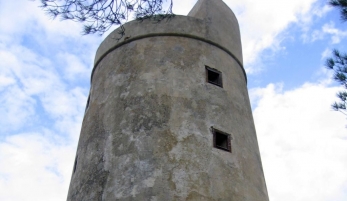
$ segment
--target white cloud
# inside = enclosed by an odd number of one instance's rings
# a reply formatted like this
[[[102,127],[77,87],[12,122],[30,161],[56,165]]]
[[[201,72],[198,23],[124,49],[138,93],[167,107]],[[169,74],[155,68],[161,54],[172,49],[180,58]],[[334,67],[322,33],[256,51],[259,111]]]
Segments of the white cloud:
[[[173,13],[181,15],[187,15],[189,12],[193,7],[197,1],[198,0],[173,0]]]
[[[10,1],[1,1],[0,12],[2,17],[0,19],[0,25],[2,28],[0,32],[4,33],[17,35],[19,33],[26,32],[34,35],[39,33],[41,30],[48,34],[45,36],[47,37],[58,35],[70,37],[80,37],[81,28],[80,24],[71,21],[67,21],[61,22],[58,20],[53,20],[39,7],[41,2],[37,1],[19,0],[14,3]],[[55,40],[59,40],[59,38],[55,38]],[[32,33],[29,32],[35,31]]]
[[[331,40],[332,44],[336,44],[340,42],[341,40],[347,36],[347,31],[342,31],[336,28],[335,29],[335,24],[333,22],[329,22],[331,23],[326,24],[322,27],[322,31],[323,33],[331,35]]]
[[[19,201],[23,200],[30,201],[36,201],[40,200],[51,201],[56,201],[65,200],[72,170],[76,147],[65,143],[59,136],[55,136],[51,133],[43,131],[44,135],[36,133],[26,133],[10,136],[0,143],[0,157],[1,161],[0,172],[0,200],[5,201]]]
[[[278,51],[283,49],[281,42],[283,39],[281,35],[291,23],[297,23],[299,24],[306,23],[312,14],[311,11],[312,7],[316,0],[309,0],[305,1],[299,0],[286,1],[270,0],[259,1],[245,0],[228,0],[224,1],[232,8],[238,18],[241,29],[242,41],[243,47],[244,61],[247,72],[251,73],[259,71],[258,67],[261,62],[260,54],[266,49],[270,49],[273,51]]]
[[[312,10],[312,12],[319,17],[322,17],[332,10],[333,10],[332,6],[326,4],[326,1],[325,3],[324,1],[325,5],[324,4],[323,8],[319,7],[317,7]]]
[[[12,77],[8,77],[4,75],[1,75],[0,73],[0,91],[2,88],[15,83],[15,81]]]
[[[65,52],[63,53],[61,53],[58,55],[58,59],[63,62],[60,63],[62,63],[61,67],[64,71],[64,75],[67,79],[72,80],[76,80],[82,78],[89,77],[90,75],[91,69],[86,66],[81,60],[80,58],[75,55]]]
[[[311,35],[311,39],[310,42],[313,42],[317,40],[321,40],[323,39],[325,34],[321,32],[323,31],[319,30],[314,30]],[[303,39],[305,40],[306,43],[308,39],[308,38]]]
[[[70,87],[63,79],[51,60],[41,56],[35,52],[17,44],[0,47],[0,57],[1,61],[0,76],[6,76],[7,80],[16,80],[0,87],[0,111],[1,115],[0,124],[1,139],[0,144],[0,167],[0,200],[8,201],[33,200],[62,200],[66,199],[76,147],[88,89],[74,86]],[[30,133],[13,134],[21,128],[34,131]],[[49,129],[44,127],[46,121],[50,122]],[[19,194],[17,189],[21,189]]]
[[[32,124],[40,118],[45,118],[49,117],[56,120],[56,124],[61,124],[62,122],[69,121],[80,124],[83,113],[88,91],[87,87],[83,88],[76,86],[68,86],[63,79],[57,70],[59,68],[54,68],[51,61],[38,55],[30,50],[20,46],[12,46],[5,49],[0,49],[0,57],[3,66],[0,71],[0,75],[6,75],[8,80],[18,80],[15,84],[9,85],[5,85],[1,88],[0,92],[3,91],[0,100],[0,111],[4,114],[1,118],[1,130],[6,130],[10,129],[15,130],[20,128],[28,124]],[[34,115],[37,117],[32,118],[36,109],[40,107],[44,109],[43,113]],[[74,136],[78,135],[75,130],[69,131],[72,127],[68,127],[64,129]],[[89,74],[86,69],[83,69],[84,79],[89,80]],[[71,79],[74,77],[82,78],[80,76],[72,75]],[[76,66],[67,66],[68,70]],[[68,65],[78,65],[75,62]],[[45,117],[40,115],[46,115]]]
[[[288,91],[282,91],[281,86],[270,84],[266,87],[253,89],[249,92],[258,105],[254,108],[254,116],[266,179],[270,200],[293,201],[300,201],[313,200],[317,201],[336,200],[346,200],[347,196],[343,194],[347,183],[347,172],[345,171],[347,164],[347,139],[345,130],[346,118],[340,113],[331,110],[330,107],[335,98],[335,94],[339,89],[335,87],[328,87],[323,84],[307,83],[299,88]],[[343,195],[342,197],[336,199],[336,195]]]
[[[75,137],[79,134],[74,130],[75,126],[71,126],[62,130],[61,125],[69,121],[75,124],[77,120],[80,125],[84,110],[85,103],[88,90],[88,86],[78,86],[81,82],[88,83],[90,76],[92,59],[94,55],[98,43],[97,41],[102,39],[92,35],[81,40],[80,27],[73,22],[61,22],[58,20],[51,21],[38,6],[38,2],[23,0],[14,3],[10,1],[1,2],[0,11],[0,26],[5,27],[0,30],[0,78],[0,110],[2,114],[0,125],[0,132],[17,131],[21,128],[40,125],[40,121],[44,122],[48,122],[54,119],[53,123],[59,131],[68,133]],[[13,10],[17,10],[16,15],[13,15]],[[75,57],[76,53],[80,54],[79,58]],[[70,81],[65,81],[66,77]]]
[[[33,119],[35,113],[34,108],[36,101],[25,93],[25,92],[16,86],[10,86],[1,94],[0,99],[0,132],[6,132],[10,130],[16,130],[29,125],[30,124],[29,119]]]
[[[314,42],[318,40],[322,40],[328,36],[329,38],[330,36],[331,44],[337,44],[341,42],[341,40],[347,37],[347,31],[343,31],[335,27],[335,23],[331,21],[332,22],[327,23],[322,26],[320,30],[316,29],[317,30],[313,30],[311,34],[307,33],[306,32],[303,36],[304,41],[307,42]]]
[[[36,52],[16,44],[10,44],[6,46],[0,46],[0,77],[6,77],[7,83],[0,86],[0,133],[0,164],[0,200],[8,201],[33,200],[62,200],[66,199],[76,147],[83,115],[88,89],[74,86],[68,86],[61,76],[58,69],[50,59],[41,56]],[[22,127],[26,133],[16,134]],[[44,128],[47,121],[50,127]],[[27,133],[32,129],[33,133]]]
[[[7,79],[16,80],[16,83],[11,85],[4,85],[0,91],[1,96],[0,101],[0,110],[2,114],[0,124],[1,126],[0,131],[17,130],[32,123],[35,109],[37,102],[33,96],[45,90],[50,90],[50,84],[54,79],[50,78],[46,78],[47,71],[42,70],[39,66],[37,66],[38,61],[37,55],[25,48],[16,47],[14,48],[0,48],[0,54],[1,66],[0,74],[7,76]]]
[[[322,52],[321,57],[321,59],[324,60],[331,56],[331,54],[332,50],[328,48],[327,48]]]
[[[93,36],[81,38],[80,28],[76,23],[70,22],[51,21],[38,6],[38,2],[20,0],[15,2],[9,1],[0,2],[0,61],[0,164],[0,200],[8,201],[35,200],[65,200],[70,179],[74,157],[89,86],[77,85],[81,83],[88,83],[90,77],[89,73],[93,57],[100,38]],[[59,66],[62,62],[58,55],[65,55],[65,66]],[[80,59],[75,58],[76,53],[81,54]],[[90,63],[89,69],[85,67],[85,63]],[[66,81],[67,77],[72,79]],[[67,61],[74,61],[72,64]]]

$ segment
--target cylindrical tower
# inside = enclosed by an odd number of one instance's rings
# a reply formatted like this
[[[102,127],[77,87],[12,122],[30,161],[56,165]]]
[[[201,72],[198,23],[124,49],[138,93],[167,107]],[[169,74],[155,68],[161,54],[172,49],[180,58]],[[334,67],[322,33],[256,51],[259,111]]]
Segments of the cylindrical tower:
[[[170,19],[155,23],[151,19],[130,22],[125,25],[126,34],[120,41],[115,40],[119,31],[116,30],[105,39],[97,51],[92,77],[90,94],[82,126],[75,163],[67,201],[95,201],[99,200],[112,201],[169,201],[173,200],[218,201],[267,201],[268,198],[246,83],[246,75],[242,65],[242,54],[239,27],[235,16],[222,0],[199,0],[188,16],[176,16]]]

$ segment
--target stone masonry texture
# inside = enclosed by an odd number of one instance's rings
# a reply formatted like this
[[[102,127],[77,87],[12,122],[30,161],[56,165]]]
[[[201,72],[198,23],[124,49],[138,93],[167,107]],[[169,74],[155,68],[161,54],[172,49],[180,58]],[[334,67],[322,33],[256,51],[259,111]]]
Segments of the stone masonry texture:
[[[158,22],[148,19],[141,21],[133,21],[125,24],[125,35],[121,40],[117,41],[117,29],[104,40],[97,51],[92,75],[90,95],[83,122],[76,156],[76,160],[67,199],[69,201],[229,201],[269,201],[268,197],[251,109],[247,88],[247,80],[242,64],[242,53],[239,27],[235,16],[222,0],[199,0],[188,16],[177,16]],[[214,148],[213,141],[212,127],[231,135],[231,152]],[[223,88],[206,82],[206,66],[222,72]]]

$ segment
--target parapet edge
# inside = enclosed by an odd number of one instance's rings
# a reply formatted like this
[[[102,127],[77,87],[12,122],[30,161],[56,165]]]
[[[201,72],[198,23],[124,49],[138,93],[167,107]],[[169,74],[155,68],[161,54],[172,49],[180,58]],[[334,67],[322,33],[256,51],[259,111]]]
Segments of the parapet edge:
[[[125,34],[122,38],[118,40],[120,28],[118,28],[109,34],[100,45],[97,51],[94,62],[94,67],[92,71],[91,79],[92,81],[93,74],[98,64],[108,53],[121,46],[136,40],[151,37],[167,36],[186,37],[206,42],[223,50],[236,60],[244,72],[246,82],[247,82],[247,78],[242,61],[242,51],[240,37],[227,37],[228,40],[218,37],[211,36],[209,33],[209,28],[204,20],[193,17],[176,15],[158,22],[152,19],[136,20],[124,24]]]

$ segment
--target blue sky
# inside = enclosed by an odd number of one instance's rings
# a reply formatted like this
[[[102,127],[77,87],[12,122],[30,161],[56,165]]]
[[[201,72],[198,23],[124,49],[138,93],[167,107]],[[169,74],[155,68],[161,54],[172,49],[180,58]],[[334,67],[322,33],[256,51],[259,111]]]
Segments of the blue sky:
[[[337,10],[326,5],[326,0],[224,0],[237,15],[241,29],[244,62],[248,75],[248,86],[270,200],[275,201],[347,201],[347,149],[346,118],[342,113],[331,111],[330,104],[336,100],[335,93],[341,88],[331,80],[331,72],[325,69],[324,62],[334,48],[346,51],[347,33],[347,23],[341,23]],[[89,91],[89,82],[95,51],[107,33],[102,36],[93,35],[81,36],[81,25],[73,22],[52,20],[38,7],[39,1],[18,0],[14,1],[0,1],[0,157],[0,200],[6,201],[39,200],[45,201],[66,200],[84,109]],[[186,15],[193,6],[196,0],[174,0],[174,13]]]

